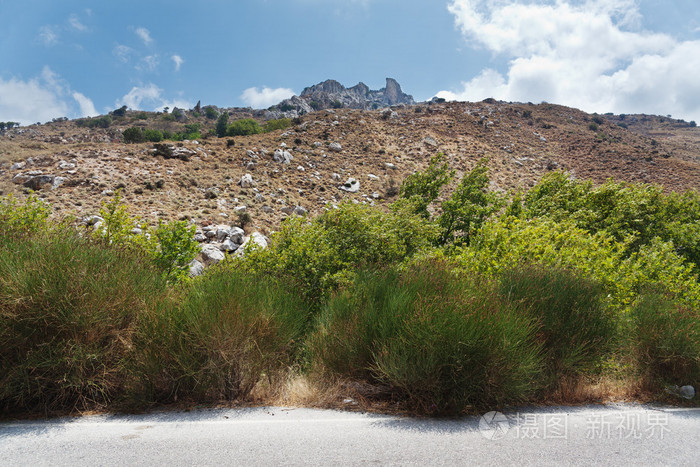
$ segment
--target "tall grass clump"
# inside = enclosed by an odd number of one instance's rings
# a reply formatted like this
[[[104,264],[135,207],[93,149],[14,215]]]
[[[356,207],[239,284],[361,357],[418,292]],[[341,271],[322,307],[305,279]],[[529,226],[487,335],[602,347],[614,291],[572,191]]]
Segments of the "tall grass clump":
[[[385,386],[411,410],[424,413],[460,413],[470,406],[485,407],[489,404],[515,403],[527,399],[537,388],[541,366],[539,345],[533,340],[534,327],[529,317],[519,313],[483,284],[455,278],[445,264],[429,263],[421,266],[414,266],[400,274],[394,271],[361,273],[352,286],[333,297],[319,315],[318,327],[308,340],[308,351],[316,371]]]
[[[549,384],[555,384],[563,378],[594,373],[601,360],[609,354],[616,334],[616,320],[614,315],[607,310],[603,303],[603,289],[600,284],[578,273],[564,269],[539,266],[521,266],[505,272],[501,278],[501,293],[507,300],[519,304],[523,312],[535,319],[537,339],[542,346]]]
[[[291,362],[308,319],[306,304],[272,276],[252,275],[238,268],[230,269],[220,268],[193,282],[176,304],[170,303],[142,317],[132,359],[128,366],[134,376],[135,386],[130,392],[131,404],[142,405],[154,402],[171,402],[184,399],[199,402],[244,399],[264,375],[270,381]]]
[[[653,389],[665,383],[673,383],[679,385],[691,384],[697,387],[700,383],[700,310],[681,306],[662,293],[655,291],[642,294],[632,308],[633,329],[632,336],[633,347],[641,373]]]
[[[136,317],[165,295],[165,282],[159,272],[152,268],[146,258],[131,251],[115,248],[81,237],[68,229],[27,235],[0,236],[0,410],[9,412],[20,411],[41,411],[45,412],[88,409],[108,405],[121,390],[124,376],[120,362],[128,351]]]

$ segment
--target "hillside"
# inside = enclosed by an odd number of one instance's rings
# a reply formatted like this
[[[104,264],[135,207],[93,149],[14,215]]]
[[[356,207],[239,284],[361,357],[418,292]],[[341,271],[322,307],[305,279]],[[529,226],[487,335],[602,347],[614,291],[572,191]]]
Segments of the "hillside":
[[[206,134],[217,122],[199,112],[176,110],[168,114],[127,111],[124,116],[114,116],[106,128],[78,126],[78,121],[61,121],[6,130],[0,136],[0,191],[5,195],[27,193],[31,187],[54,206],[57,214],[91,215],[120,188],[132,212],[154,225],[158,220],[189,219],[197,223],[207,220],[217,223],[232,222],[243,205],[253,220],[246,230],[271,231],[291,212],[315,214],[328,205],[349,199],[379,204],[391,201],[405,176],[426,166],[431,156],[444,151],[451,166],[460,173],[469,170],[480,159],[488,156],[493,189],[509,191],[530,187],[547,171],[565,170],[577,178],[602,182],[611,177],[622,181],[655,183],[676,191],[700,188],[700,130],[686,123],[663,117],[637,116],[598,116],[558,105],[506,103],[489,100],[476,103],[425,103],[374,110],[340,108],[310,112],[295,119],[289,128],[261,134],[220,138]],[[195,141],[164,142],[176,148],[174,157],[168,159],[153,153],[154,143],[124,144],[121,133],[131,126],[175,131],[198,122],[204,137]],[[254,118],[263,124],[266,111],[210,108],[230,113],[229,123],[241,118]],[[350,177],[360,182],[356,193],[342,189]],[[252,184],[240,180],[249,173]]]

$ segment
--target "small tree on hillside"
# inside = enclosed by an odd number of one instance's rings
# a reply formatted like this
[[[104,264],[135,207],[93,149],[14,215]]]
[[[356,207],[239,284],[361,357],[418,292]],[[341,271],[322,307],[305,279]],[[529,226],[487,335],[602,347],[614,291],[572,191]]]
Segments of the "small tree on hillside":
[[[226,136],[228,124],[228,119],[229,117],[228,112],[224,111],[219,116],[217,120],[216,127],[216,133],[219,138]]]

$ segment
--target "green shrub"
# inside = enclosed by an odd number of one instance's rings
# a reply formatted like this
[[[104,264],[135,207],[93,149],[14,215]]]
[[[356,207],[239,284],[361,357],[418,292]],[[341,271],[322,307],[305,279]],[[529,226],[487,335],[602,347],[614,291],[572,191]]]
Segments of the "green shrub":
[[[126,115],[127,109],[128,109],[126,105],[123,105],[123,106],[119,108],[112,111],[111,114],[116,117],[123,117]]]
[[[534,318],[537,328],[537,339],[542,345],[545,362],[551,384],[555,384],[563,377],[593,373],[600,362],[610,352],[616,333],[616,320],[614,315],[606,310],[603,304],[603,289],[601,285],[575,272],[559,268],[523,265],[502,274],[500,282],[501,294],[509,300],[520,304],[523,311]]]
[[[108,128],[112,122],[112,118],[108,115],[103,116],[94,118],[90,117],[76,120],[76,124],[78,127],[99,128]]]
[[[696,387],[700,384],[700,309],[679,306],[670,298],[659,292],[648,292],[641,295],[633,306],[631,315],[634,321],[633,340],[640,369],[651,385],[655,386],[670,383],[680,386],[690,384]]]
[[[228,112],[222,112],[219,116],[217,120],[216,127],[216,133],[219,138],[226,136],[228,125],[228,121],[229,117]]]
[[[235,121],[227,127],[226,132],[226,136],[234,136],[249,135],[258,134],[262,132],[262,130],[258,122],[253,119],[242,119]]]
[[[468,245],[472,236],[478,231],[487,219],[501,208],[504,202],[499,196],[488,191],[489,183],[487,161],[483,158],[469,174],[465,175],[449,199],[445,200],[442,204],[442,214],[438,217],[437,222],[441,230],[437,244],[443,245],[451,243]]]
[[[264,374],[270,382],[290,363],[308,318],[306,305],[285,286],[275,281],[274,277],[253,275],[240,269],[218,269],[199,279],[188,289],[178,305],[172,305],[143,316],[134,345],[134,355],[128,366],[137,383],[132,393],[133,403],[139,405],[153,401],[168,402],[179,400],[191,400],[199,402],[242,399],[246,397]]]
[[[124,130],[122,135],[124,143],[140,143],[144,142],[144,133],[142,129],[137,127],[131,127],[125,130]]]
[[[215,108],[210,106],[206,106],[208,107],[205,107],[204,111],[206,118],[212,120],[216,119],[220,115],[219,114]]]
[[[291,126],[292,122],[290,118],[283,118],[277,119],[270,120],[265,123],[263,127],[263,132],[271,132],[277,130],[285,129]]]
[[[32,234],[48,229],[48,218],[51,213],[51,209],[49,205],[32,195],[21,201],[11,194],[7,196],[0,198],[0,236],[12,235],[15,236],[22,234]]]
[[[189,269],[189,263],[199,254],[200,250],[198,243],[194,239],[195,229],[194,225],[188,226],[187,222],[183,221],[177,221],[170,223],[160,223],[152,236],[158,244],[150,249],[155,265],[161,270],[166,278],[170,282],[179,282],[184,280],[188,277]]]
[[[599,127],[596,123],[590,123],[589,126],[589,130],[594,131],[598,131]]]
[[[454,278],[446,264],[429,263],[408,270],[401,276],[394,272],[360,274],[353,285],[331,299],[319,316],[317,330],[309,338],[308,351],[317,371],[386,386],[412,410],[424,413],[461,413],[468,406],[486,407],[490,404],[505,404],[523,402],[539,387],[537,382],[541,365],[538,345],[532,340],[533,326],[527,317],[517,312],[482,284]]]
[[[151,267],[146,257],[135,252],[116,248],[80,237],[72,230],[67,230],[20,238],[10,237],[0,239],[0,411],[39,412],[89,410],[108,405],[122,392],[125,377],[120,363],[129,350],[135,317],[164,298],[165,284],[160,273]]]
[[[152,129],[147,129],[143,131],[143,138],[145,141],[154,142],[161,142],[164,138],[163,139],[163,134],[161,131]]]
[[[290,218],[283,223],[281,229],[273,235],[271,245],[268,249],[249,255],[247,259],[251,267],[292,278],[307,297],[316,301],[326,296],[338,286],[351,280],[356,270],[361,267],[377,266],[381,267],[401,262],[423,249],[429,247],[435,231],[427,222],[420,217],[403,212],[386,213],[368,206],[344,203],[337,209],[328,210],[310,222],[300,217]]]
[[[443,186],[450,182],[454,176],[454,171],[449,169],[447,162],[444,162],[444,154],[441,153],[431,158],[429,166],[424,172],[417,172],[408,176],[404,181],[400,189],[401,197],[408,200],[413,204],[415,213],[429,219],[430,214],[427,208],[431,203],[437,199]]]
[[[144,112],[140,112],[135,115],[135,117],[136,119],[141,120],[147,120],[148,118],[148,113]]]

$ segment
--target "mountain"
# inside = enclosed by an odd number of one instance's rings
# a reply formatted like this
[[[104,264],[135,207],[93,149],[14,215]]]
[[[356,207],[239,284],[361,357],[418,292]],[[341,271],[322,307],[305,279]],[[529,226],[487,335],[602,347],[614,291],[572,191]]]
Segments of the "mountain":
[[[119,188],[131,211],[153,225],[159,220],[188,219],[198,223],[232,224],[243,209],[253,218],[246,229],[266,233],[279,228],[281,219],[296,213],[319,214],[324,208],[347,200],[382,205],[395,201],[398,187],[408,174],[426,167],[431,157],[443,151],[450,166],[461,175],[483,158],[488,158],[492,189],[507,192],[531,187],[548,171],[563,170],[577,178],[602,183],[612,176],[619,181],[658,183],[671,192],[700,188],[700,129],[689,123],[660,116],[638,115],[597,115],[554,104],[505,103],[489,99],[481,102],[424,103],[376,110],[345,108],[309,112],[288,122],[291,126],[266,133],[221,138],[211,135],[217,119],[195,110],[178,110],[178,115],[129,111],[120,116],[114,115],[101,126],[90,127],[78,121],[60,121],[0,131],[0,194],[24,196],[31,190],[51,203],[58,215],[73,213],[79,217],[97,214],[101,203],[110,199]],[[123,144],[122,132],[133,126],[176,133],[198,123],[203,137],[195,141],[164,142],[171,150],[158,150],[153,143]],[[362,86],[348,89],[328,81],[312,87],[296,98],[305,102],[313,96],[344,96],[349,100]],[[263,124],[265,111],[246,109],[218,109],[229,113],[229,122],[250,117]],[[368,93],[381,105],[401,99],[398,86]],[[366,97],[358,106],[372,101]]]
[[[386,86],[378,90],[372,90],[365,84],[361,82],[352,87],[347,88],[337,81],[333,80],[327,80],[318,84],[305,88],[300,95],[283,101],[269,109],[271,118],[294,117],[308,113],[315,110],[347,108],[351,109],[370,110],[400,105],[414,105],[415,101],[411,95],[405,94],[396,80],[392,78],[386,78]]]

